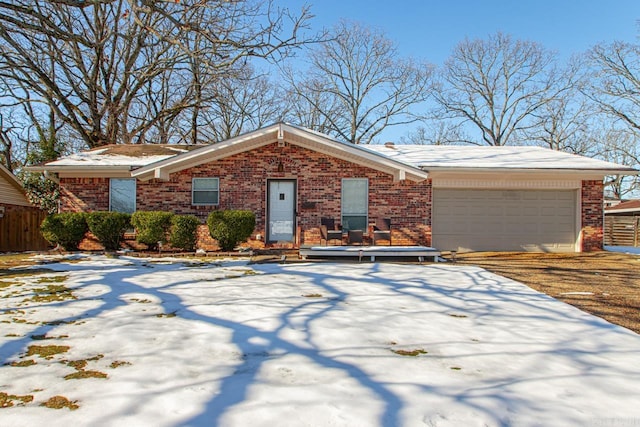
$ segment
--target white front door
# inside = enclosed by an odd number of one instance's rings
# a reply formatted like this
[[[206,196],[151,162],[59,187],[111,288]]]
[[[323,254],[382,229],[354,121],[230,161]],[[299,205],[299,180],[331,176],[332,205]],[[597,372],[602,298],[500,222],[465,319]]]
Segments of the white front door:
[[[293,242],[295,237],[295,192],[296,182],[292,180],[270,180],[268,183],[268,208],[267,216],[268,222],[267,241],[272,242],[282,241]]]

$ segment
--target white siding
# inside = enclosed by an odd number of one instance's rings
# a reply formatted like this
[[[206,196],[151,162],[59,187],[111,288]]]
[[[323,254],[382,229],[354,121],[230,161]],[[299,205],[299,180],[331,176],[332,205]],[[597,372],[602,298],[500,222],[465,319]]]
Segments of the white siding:
[[[7,180],[4,175],[0,174],[0,203],[5,204],[17,205],[24,206],[31,206],[31,205],[26,198],[26,196]]]

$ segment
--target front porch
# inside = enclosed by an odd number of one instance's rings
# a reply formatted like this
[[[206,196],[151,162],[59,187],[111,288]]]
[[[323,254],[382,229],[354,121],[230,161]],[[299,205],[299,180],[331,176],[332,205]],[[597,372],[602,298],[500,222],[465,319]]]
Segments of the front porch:
[[[435,248],[424,246],[314,246],[299,249],[299,254],[302,259],[315,258],[348,257],[357,257],[360,262],[363,257],[368,257],[371,262],[375,262],[376,257],[388,257],[417,258],[419,262],[423,262],[427,258],[431,258],[434,262],[438,262],[438,258],[442,253]]]

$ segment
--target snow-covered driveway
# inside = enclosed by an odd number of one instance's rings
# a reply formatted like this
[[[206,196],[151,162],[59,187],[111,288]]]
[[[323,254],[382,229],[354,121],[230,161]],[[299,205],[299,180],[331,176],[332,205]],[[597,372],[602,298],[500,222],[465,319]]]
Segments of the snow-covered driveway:
[[[440,264],[423,265],[322,263],[249,265],[242,260],[190,265],[176,261],[94,256],[46,265],[56,272],[0,280],[0,364],[0,391],[13,406],[0,409],[0,425],[23,426],[423,426],[623,426],[640,424],[640,336],[541,294],[521,284],[477,268]],[[63,396],[75,409],[52,409],[40,405],[54,396]],[[67,291],[47,286],[63,285]]]

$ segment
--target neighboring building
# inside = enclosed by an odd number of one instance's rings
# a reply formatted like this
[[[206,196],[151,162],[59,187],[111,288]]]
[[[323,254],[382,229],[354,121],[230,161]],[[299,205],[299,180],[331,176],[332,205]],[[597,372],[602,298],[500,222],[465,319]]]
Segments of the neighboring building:
[[[640,216],[640,200],[627,200],[629,201],[624,201],[612,206],[605,208],[605,215],[620,216]]]
[[[47,248],[47,243],[40,234],[39,227],[46,214],[30,203],[20,182],[7,168],[0,164],[0,252],[12,252],[32,250],[42,250]]]
[[[18,180],[7,168],[0,164],[0,208],[4,207],[6,212],[7,209],[24,209],[25,207],[32,208],[33,206],[29,201],[26,196],[24,189]]]
[[[630,200],[605,208],[605,245],[612,246],[627,246],[636,247],[640,246],[640,200]]]
[[[603,176],[615,174],[637,174],[635,169],[602,161],[536,147],[496,147],[397,145],[389,144],[360,146],[334,140],[325,135],[292,125],[280,123],[225,141],[204,146],[113,145],[63,158],[32,169],[56,174],[60,183],[62,211],[123,210],[163,210],[196,215],[203,221],[213,209],[250,209],[256,214],[257,226],[251,241],[252,246],[270,245],[294,247],[320,244],[320,218],[331,217],[345,229],[362,229],[367,233],[376,218],[391,218],[393,244],[433,246],[442,250],[551,251],[558,252],[590,251],[603,248]],[[205,248],[212,244],[202,230],[199,244]]]

